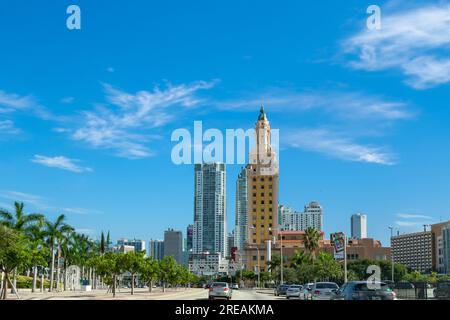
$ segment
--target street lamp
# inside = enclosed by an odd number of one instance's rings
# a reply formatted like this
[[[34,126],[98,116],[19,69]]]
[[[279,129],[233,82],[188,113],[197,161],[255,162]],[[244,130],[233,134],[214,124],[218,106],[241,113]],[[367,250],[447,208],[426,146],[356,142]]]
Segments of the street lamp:
[[[280,284],[283,284],[283,269],[284,265],[283,248],[283,237],[281,233],[280,240],[280,261],[281,259],[280,268]],[[276,229],[277,230],[277,234],[276,239],[277,239],[279,234],[278,231],[282,231],[282,229],[279,225]],[[269,228],[269,230],[272,230],[272,228]]]
[[[390,240],[391,248],[391,273],[392,271],[391,279],[394,284],[394,260],[393,249],[392,242],[394,227],[390,226],[388,227],[390,230],[391,236]]]

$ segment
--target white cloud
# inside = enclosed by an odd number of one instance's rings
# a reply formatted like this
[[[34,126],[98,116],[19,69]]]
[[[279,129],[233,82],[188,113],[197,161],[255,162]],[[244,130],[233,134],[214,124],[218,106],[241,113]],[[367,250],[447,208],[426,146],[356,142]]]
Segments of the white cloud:
[[[71,214],[85,215],[94,214],[103,214],[103,212],[98,210],[82,208],[63,208],[62,211]]]
[[[378,96],[366,94],[361,92],[348,92],[311,90],[307,91],[297,91],[277,88],[268,90],[266,92],[258,93],[257,97],[252,96],[229,101],[217,102],[218,108],[227,110],[244,111],[252,110],[263,102],[267,103],[271,111],[289,112],[308,111],[312,110],[323,111],[335,117],[346,119],[374,119],[397,120],[409,119],[415,114],[409,109],[407,103],[398,101],[390,101]]]
[[[445,3],[440,5],[428,5],[417,8],[395,12],[391,14],[382,12],[382,28],[378,30],[370,30],[366,29],[351,37],[343,42],[343,52],[353,55],[357,58],[352,60],[349,65],[354,68],[370,71],[376,71],[388,69],[399,69],[407,78],[406,83],[415,89],[425,89],[450,82],[450,5]]]
[[[165,125],[174,119],[179,114],[180,110],[175,108],[191,108],[199,105],[204,101],[196,97],[196,93],[200,90],[213,88],[217,81],[208,82],[200,81],[189,85],[184,84],[176,86],[169,85],[163,91],[156,87],[152,92],[142,91],[132,94],[116,89],[109,85],[104,85],[107,101],[113,106],[109,107],[100,106],[94,111],[87,111],[83,113],[84,118],[82,127],[77,128],[72,134],[73,139],[84,142],[95,148],[112,149],[119,156],[134,159],[148,157],[154,154],[145,143],[156,137],[148,133],[151,130]]]
[[[421,222],[407,221],[397,221],[395,222],[398,226],[405,227],[415,227],[421,225]]]
[[[18,191],[4,191],[0,192],[0,198],[9,200],[14,201],[23,202],[26,204],[30,204],[38,208],[48,208],[48,205],[43,197],[31,194]]]
[[[61,102],[65,104],[70,104],[74,102],[75,100],[75,98],[73,97],[63,97],[65,98],[61,99]]]
[[[21,132],[22,131],[14,126],[14,122],[10,120],[0,120],[0,135],[1,133],[8,134],[17,134]]]
[[[12,112],[18,110],[22,110],[32,106],[35,104],[32,98],[28,96],[22,96],[15,94],[6,93],[6,92],[0,90],[0,113],[7,113]]]
[[[109,73],[112,73],[116,70],[112,67],[108,67],[107,70]]]
[[[344,160],[350,161],[371,163],[383,165],[393,165],[394,163],[393,156],[387,152],[382,150],[383,148],[361,145],[354,142],[350,139],[345,137],[342,137],[335,133],[332,133],[325,129],[307,129],[303,130],[298,130],[281,137],[282,141],[291,147],[320,153]]]
[[[407,219],[432,219],[432,217],[426,215],[414,214],[398,214],[396,215],[400,218]]]
[[[90,172],[94,171],[91,168],[78,166],[75,162],[79,162],[79,160],[67,158],[63,156],[49,157],[39,155],[35,155],[31,160],[32,162],[44,165],[45,166],[56,168],[73,172],[78,173],[86,172]]]

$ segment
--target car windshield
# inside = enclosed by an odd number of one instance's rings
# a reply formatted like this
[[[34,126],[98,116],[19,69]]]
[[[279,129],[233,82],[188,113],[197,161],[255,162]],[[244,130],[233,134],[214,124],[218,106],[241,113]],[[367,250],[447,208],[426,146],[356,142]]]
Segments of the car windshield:
[[[316,285],[316,289],[338,289],[338,288],[337,284],[331,283],[317,283]]]
[[[355,286],[355,291],[391,291],[391,290],[387,284],[383,283],[377,283],[369,285],[367,284],[369,283],[361,283],[356,285]]]
[[[299,285],[292,285],[294,286],[290,286],[289,289],[289,290],[296,289],[294,290],[298,290],[302,287]]]

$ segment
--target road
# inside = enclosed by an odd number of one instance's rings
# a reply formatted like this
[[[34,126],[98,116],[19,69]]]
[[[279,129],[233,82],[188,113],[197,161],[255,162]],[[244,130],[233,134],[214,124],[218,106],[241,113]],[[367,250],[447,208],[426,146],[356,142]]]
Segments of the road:
[[[113,298],[111,294],[107,294],[105,290],[97,290],[89,292],[73,291],[45,293],[31,293],[30,290],[19,290],[20,299],[27,300],[114,300],[199,300],[208,300],[208,290],[204,289],[186,289],[182,288],[176,289],[167,289],[164,294],[160,287],[149,293],[148,289],[136,289],[133,296],[128,289],[122,289],[117,292],[116,298]],[[233,290],[232,300],[285,300],[285,297],[275,297],[272,290],[257,290],[243,289],[243,290]],[[7,297],[12,300],[18,299],[15,295],[11,294]]]

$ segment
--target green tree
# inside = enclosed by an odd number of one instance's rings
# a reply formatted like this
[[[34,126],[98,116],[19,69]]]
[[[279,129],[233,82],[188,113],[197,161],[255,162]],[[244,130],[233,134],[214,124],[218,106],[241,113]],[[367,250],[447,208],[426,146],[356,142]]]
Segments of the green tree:
[[[48,238],[50,244],[51,252],[50,277],[50,283],[49,292],[52,292],[54,285],[54,280],[55,258],[55,245],[57,244],[59,248],[61,239],[64,237],[67,232],[72,232],[74,228],[65,223],[66,218],[65,215],[59,215],[54,222],[48,221],[45,222],[46,228],[45,232]],[[59,271],[59,260],[57,268]]]
[[[0,224],[1,224],[11,229],[21,232],[25,235],[29,236],[36,224],[42,223],[45,217],[41,214],[26,214],[24,211],[24,203],[20,202],[14,202],[14,211],[12,212],[6,210],[0,209]],[[17,270],[14,270],[14,282],[16,282]]]
[[[121,256],[122,270],[127,271],[131,274],[131,295],[134,295],[135,281],[136,274],[142,270],[142,267],[144,263],[144,258],[145,252],[136,252],[132,251],[134,252],[129,252]]]
[[[103,254],[105,253],[106,244],[105,243],[105,237],[103,231],[101,232],[100,247],[100,253]]]
[[[343,279],[343,271],[341,265],[336,261],[332,255],[325,252],[319,252],[318,258],[317,258],[314,270],[315,277],[323,281],[339,281]]]
[[[159,273],[160,273],[159,268],[159,262],[151,257],[147,257],[149,258],[146,258],[141,266],[140,274],[143,281],[147,283],[149,288],[149,292],[152,292],[153,282],[158,279]]]
[[[320,234],[316,229],[312,227],[308,227],[305,231],[304,244],[305,248],[311,256],[313,262],[313,264],[316,257],[317,249],[318,251],[319,247]]]
[[[163,292],[165,292],[166,287],[167,283],[171,283],[176,275],[177,271],[177,263],[175,259],[171,256],[166,256],[161,260],[159,262],[159,279],[161,280],[163,287]]]
[[[23,266],[31,264],[30,244],[27,238],[22,234],[5,226],[0,226],[0,271],[4,273],[3,286],[3,290],[0,294],[0,298],[4,300],[7,299],[8,283],[11,283],[10,276],[11,272]]]

